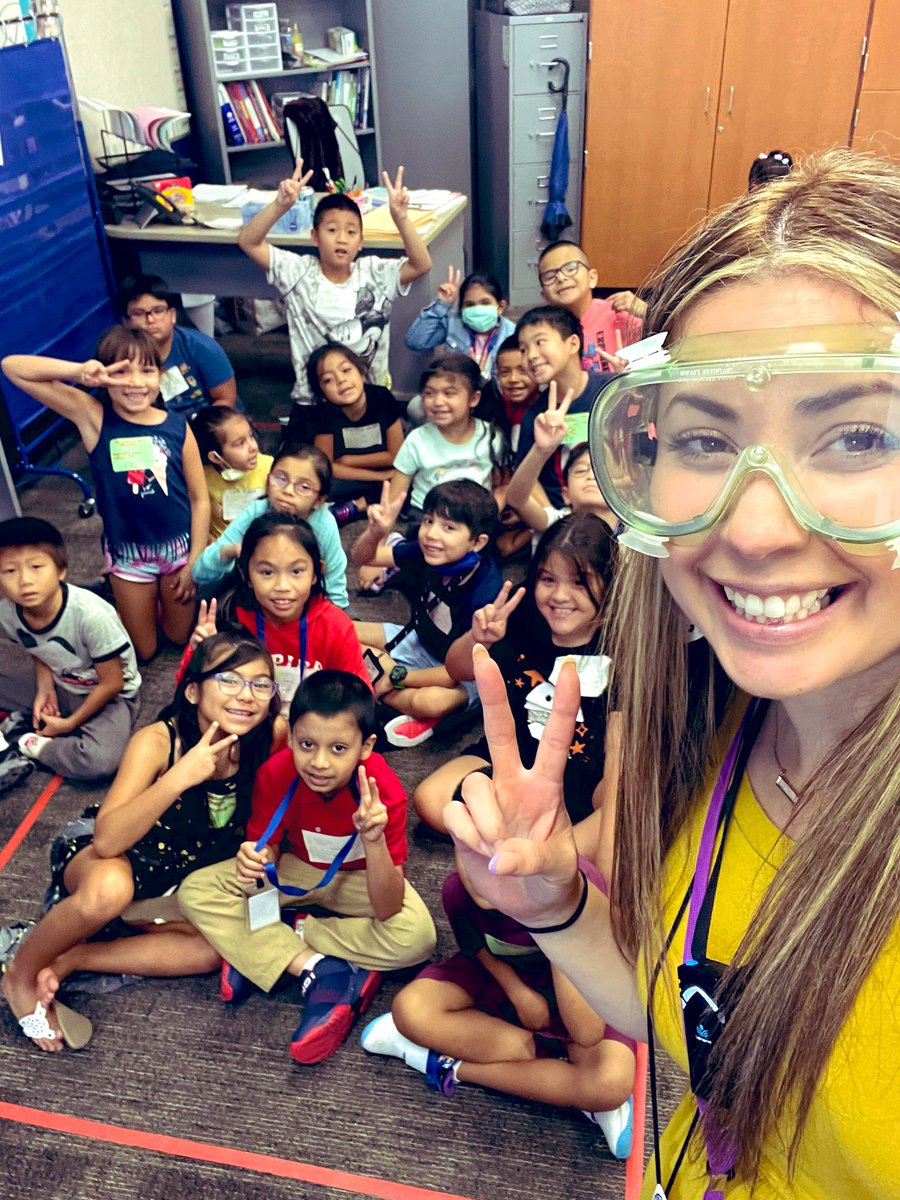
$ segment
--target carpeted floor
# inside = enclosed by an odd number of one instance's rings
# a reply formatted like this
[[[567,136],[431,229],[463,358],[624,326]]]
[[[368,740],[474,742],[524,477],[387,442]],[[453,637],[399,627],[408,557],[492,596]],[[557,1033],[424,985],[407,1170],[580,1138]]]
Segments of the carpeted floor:
[[[625,1168],[609,1156],[601,1134],[573,1110],[557,1110],[462,1086],[451,1100],[427,1092],[421,1076],[396,1060],[365,1056],[354,1034],[334,1057],[316,1067],[298,1068],[288,1056],[288,1041],[298,1019],[299,999],[296,984],[268,997],[258,994],[235,1012],[219,1004],[217,977],[187,979],[141,981],[112,994],[73,997],[95,1024],[95,1038],[84,1053],[42,1054],[21,1037],[8,1010],[0,1011],[0,1149],[4,1200],[121,1200],[137,1196],[151,1200],[278,1200],[289,1197],[381,1196],[393,1200],[426,1200],[428,1191],[481,1200],[572,1200],[573,1196],[607,1200],[624,1195]],[[53,834],[103,792],[63,783],[0,872],[0,924],[37,919],[48,878],[48,853]],[[238,335],[226,340],[248,409],[265,426],[264,449],[274,445],[277,416],[287,411],[290,371],[282,334],[257,340]],[[53,519],[66,534],[72,582],[89,583],[101,574],[100,519],[79,520],[75,487],[47,477],[21,495],[23,512]],[[454,946],[440,904],[440,887],[453,862],[450,846],[424,836],[411,816],[409,875],[437,918],[440,956]],[[417,749],[391,752],[390,761],[410,792],[420,779],[474,738],[470,730],[451,741],[436,738]],[[0,800],[0,853],[50,780],[36,772],[26,784]],[[171,693],[177,654],[167,650],[144,673],[142,722],[151,721]],[[392,590],[377,600],[358,599],[350,576],[351,615],[371,619],[404,619],[407,606]],[[669,1063],[663,1067],[663,1109],[668,1111],[681,1084]],[[389,979],[369,1015],[385,1012],[400,983]],[[85,470],[85,457],[77,445],[65,455],[69,464]],[[353,541],[362,526],[351,526],[343,540]]]

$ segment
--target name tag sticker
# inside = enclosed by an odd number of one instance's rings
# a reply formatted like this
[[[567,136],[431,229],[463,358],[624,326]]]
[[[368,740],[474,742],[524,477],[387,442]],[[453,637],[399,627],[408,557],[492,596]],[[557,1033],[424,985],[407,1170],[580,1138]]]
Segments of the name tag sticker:
[[[180,368],[173,366],[164,371],[160,378],[160,392],[165,403],[187,391],[189,386]]]
[[[225,490],[222,495],[223,516],[225,521],[230,523],[247,507],[266,493],[261,489],[244,489],[234,488]]]
[[[110,459],[113,472],[126,472],[134,470],[153,470],[156,465],[156,456],[152,436],[139,436],[128,438],[115,438],[110,440]]]
[[[300,671],[298,666],[275,665],[275,681],[279,689],[279,695],[282,706],[289,706],[300,682]]]
[[[579,444],[588,441],[588,413],[581,413],[573,414],[569,413],[565,417],[566,433],[562,444],[571,445]]]
[[[350,428],[343,430],[343,439],[346,449],[361,450],[381,445],[382,439],[381,429],[378,423],[372,423],[367,425]]]
[[[276,889],[271,887],[249,895],[247,899],[248,922],[251,933],[280,921],[280,909],[279,894]]]
[[[309,830],[303,830],[303,842],[312,865],[325,866],[330,864],[346,843],[348,835],[342,834],[337,836],[324,834]],[[360,838],[358,838],[344,860],[345,864],[365,857],[365,851]]]

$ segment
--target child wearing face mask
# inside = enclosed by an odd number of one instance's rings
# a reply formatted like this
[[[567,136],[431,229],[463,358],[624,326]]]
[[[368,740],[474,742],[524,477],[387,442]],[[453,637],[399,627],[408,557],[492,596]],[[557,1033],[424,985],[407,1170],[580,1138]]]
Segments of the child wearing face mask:
[[[210,544],[219,538],[229,523],[251,503],[266,495],[266,482],[273,463],[272,456],[260,454],[255,433],[247,417],[232,408],[219,405],[203,407],[191,419],[191,427],[198,444],[210,501]]]
[[[450,266],[447,280],[439,286],[436,299],[424,308],[405,336],[405,344],[412,351],[421,352],[441,346],[467,354],[477,364],[483,380],[489,381],[496,378],[498,354],[502,345],[515,331],[515,324],[503,315],[507,305],[501,285],[492,274],[476,271],[467,276],[460,285],[461,271]],[[408,405],[407,416],[417,424],[425,420],[421,400],[417,395]],[[458,299],[458,312],[453,308]]]

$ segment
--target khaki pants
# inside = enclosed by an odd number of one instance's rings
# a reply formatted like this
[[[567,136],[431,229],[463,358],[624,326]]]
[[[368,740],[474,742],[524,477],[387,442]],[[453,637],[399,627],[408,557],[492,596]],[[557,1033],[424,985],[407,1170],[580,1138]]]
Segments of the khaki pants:
[[[386,971],[409,967],[428,959],[436,946],[436,930],[424,902],[407,880],[400,912],[383,922],[375,917],[368,895],[365,870],[339,871],[332,882],[302,898],[279,896],[282,907],[314,907],[326,909],[335,916],[318,917],[310,914],[303,922],[303,944],[312,951],[348,960],[368,970]],[[181,884],[176,897],[182,914],[198,929],[230,965],[262,989],[269,992],[302,947],[296,933],[282,921],[250,932],[247,913],[247,896],[257,889],[237,882],[234,858],[192,873]],[[325,873],[286,852],[278,863],[279,882],[283,884],[311,889]]]

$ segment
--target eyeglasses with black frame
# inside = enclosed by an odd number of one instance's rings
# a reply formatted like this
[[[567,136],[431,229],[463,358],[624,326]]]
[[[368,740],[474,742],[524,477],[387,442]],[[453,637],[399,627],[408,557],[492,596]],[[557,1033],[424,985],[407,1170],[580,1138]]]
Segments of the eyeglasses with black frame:
[[[558,267],[539,272],[538,278],[541,285],[547,286],[553,283],[558,279],[564,277],[570,278],[575,276],[580,268],[588,269],[587,264],[580,260],[573,260],[562,264]]]

